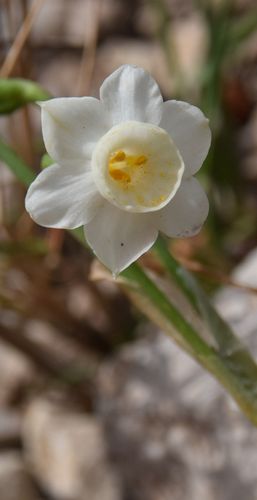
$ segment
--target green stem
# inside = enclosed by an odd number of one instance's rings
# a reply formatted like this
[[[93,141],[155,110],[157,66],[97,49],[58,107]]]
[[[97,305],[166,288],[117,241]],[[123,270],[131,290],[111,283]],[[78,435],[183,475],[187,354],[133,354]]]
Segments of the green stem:
[[[194,307],[199,313],[198,305],[198,301],[196,296],[192,289],[191,277],[189,273],[181,266],[178,263],[172,256],[170,253],[165,240],[160,236],[159,236],[153,248],[155,252],[158,256],[163,265],[177,285],[178,285]]]
[[[4,162],[14,174],[25,186],[29,186],[34,179],[36,175],[17,154],[11,147],[6,144],[0,139],[0,160]]]
[[[194,329],[185,319],[173,304],[168,299],[165,295],[145,273],[141,267],[135,263],[121,273],[121,275],[131,282],[139,286],[140,293],[144,293],[149,300],[156,306],[157,305],[158,309],[180,334],[182,336],[184,348],[187,345],[187,350],[198,356],[205,356],[212,355],[212,350],[202,339]]]
[[[165,295],[137,264],[132,264],[129,268],[123,271],[122,275],[126,280],[126,287],[130,286],[131,291],[130,295],[135,304],[151,319],[156,323],[180,345],[185,350],[189,353],[223,385],[230,393],[242,410],[255,425],[257,425],[257,366],[249,354],[245,349],[239,350],[232,352],[230,356],[222,353],[209,346],[199,335],[194,328],[174,306],[169,301]]]
[[[196,311],[198,313],[199,313],[206,322],[209,327],[210,332],[217,344],[219,351],[224,355],[239,350],[243,348],[239,340],[234,334],[227,323],[221,318],[209,301],[205,293],[191,273],[181,266],[171,254],[165,240],[160,236],[154,246],[154,250],[174,283],[180,288]]]

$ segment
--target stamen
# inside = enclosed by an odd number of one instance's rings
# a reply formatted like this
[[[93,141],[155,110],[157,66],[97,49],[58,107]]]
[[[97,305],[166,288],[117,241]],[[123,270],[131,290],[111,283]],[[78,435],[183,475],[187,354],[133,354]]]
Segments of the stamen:
[[[122,170],[118,169],[112,169],[114,170],[110,170],[109,172],[112,178],[117,181],[129,182],[131,181],[131,177],[127,173]]]
[[[136,159],[134,159],[134,164],[137,165],[141,165],[145,163],[146,163],[147,159],[147,157],[143,155],[136,157],[132,157]]]
[[[108,168],[110,176],[115,180],[127,183],[130,183],[133,177],[133,169],[142,165],[147,162],[147,157],[144,155],[127,155],[123,150],[118,150],[110,156],[108,164]]]
[[[109,163],[120,162],[120,161],[124,161],[126,157],[126,153],[125,155],[124,151],[120,150],[120,151],[115,152],[111,157],[109,161]]]

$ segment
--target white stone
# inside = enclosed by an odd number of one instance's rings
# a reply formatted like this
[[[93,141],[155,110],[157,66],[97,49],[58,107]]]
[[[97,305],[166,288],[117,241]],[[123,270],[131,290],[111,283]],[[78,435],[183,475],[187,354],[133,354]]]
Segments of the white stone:
[[[20,453],[18,452],[15,451],[11,452],[4,452],[0,454],[0,496],[1,500],[40,500],[38,493],[37,493],[28,473],[25,468]]]
[[[32,365],[25,355],[24,355],[3,342],[0,342],[0,378],[1,382],[0,387],[0,404],[4,405],[10,401],[20,388],[29,384],[34,374],[34,369]]]
[[[25,414],[24,423],[24,444],[27,460],[35,476],[42,486],[49,494],[65,500],[101,500],[119,500],[116,480],[109,465],[107,460],[103,430],[100,422],[85,414],[69,410],[46,399],[37,399],[30,403]]]

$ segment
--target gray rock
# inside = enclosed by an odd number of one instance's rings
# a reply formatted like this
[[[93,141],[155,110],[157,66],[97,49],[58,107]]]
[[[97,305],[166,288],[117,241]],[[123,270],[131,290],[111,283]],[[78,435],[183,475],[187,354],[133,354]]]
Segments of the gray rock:
[[[15,446],[19,445],[21,437],[21,419],[20,414],[13,410],[9,409],[0,409],[0,447]]]
[[[23,438],[26,457],[31,470],[45,491],[55,498],[63,500],[120,500],[118,485],[111,467],[108,463],[102,426],[100,421],[81,412],[69,409],[64,405],[46,398],[38,398],[29,404],[24,417]]]
[[[257,500],[257,431],[239,411],[229,396],[217,382],[163,334],[149,331],[147,337],[123,349],[112,362],[103,365],[99,373],[98,394],[98,410],[104,420],[110,455],[123,481],[124,498],[131,500],[201,500],[243,500]],[[220,312],[236,329],[253,352],[257,352],[257,296],[240,289],[226,287],[216,296],[216,304]],[[257,287],[257,251],[254,251],[234,273],[234,279],[242,283]]]
[[[126,30],[126,24],[130,11],[130,4],[124,5],[124,0],[104,0],[99,7],[97,0],[72,0],[56,0],[53,2],[45,2],[33,25],[31,37],[35,45],[48,44],[52,47],[62,44],[72,47],[81,47],[85,44],[90,44],[96,24],[101,31],[106,32],[110,31],[114,32],[122,27]]]
[[[0,496],[1,500],[41,500],[33,484],[31,479],[24,466],[20,453],[15,451],[16,452],[6,452],[0,454]]]
[[[227,286],[218,293],[215,300],[216,306],[221,316],[228,321],[234,330],[257,358],[257,293],[249,292],[239,288]],[[246,258],[234,271],[232,275],[233,280],[240,285],[252,287],[257,289],[257,249],[251,252]]]
[[[19,391],[30,384],[34,374],[34,368],[26,356],[11,347],[3,342],[0,342],[0,378],[1,382],[0,387],[0,407],[7,404],[14,399]]]

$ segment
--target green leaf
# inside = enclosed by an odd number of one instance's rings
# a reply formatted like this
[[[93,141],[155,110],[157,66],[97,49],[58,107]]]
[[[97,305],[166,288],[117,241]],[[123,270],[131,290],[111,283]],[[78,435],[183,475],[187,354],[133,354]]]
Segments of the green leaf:
[[[232,22],[231,21],[229,32],[229,47],[231,51],[236,48],[244,41],[254,32],[256,31],[257,27],[257,14],[256,10],[248,14],[239,20],[238,19]]]
[[[0,253],[10,256],[24,255],[27,256],[43,256],[47,254],[48,250],[47,244],[42,239],[36,238],[31,238],[24,241],[0,241]]]
[[[4,162],[14,174],[25,186],[29,186],[34,179],[36,175],[27,165],[17,153],[9,146],[0,140],[0,160]]]
[[[54,161],[50,156],[48,153],[46,153],[42,156],[41,161],[41,168],[44,169],[48,167],[54,163]]]
[[[167,271],[171,278],[183,292],[196,311],[199,313],[206,322],[220,352],[224,356],[233,352],[244,349],[238,339],[234,334],[227,323],[220,317],[215,309],[209,301],[204,291],[191,273],[181,266],[171,254],[164,239],[159,237],[154,246],[154,250]]]

